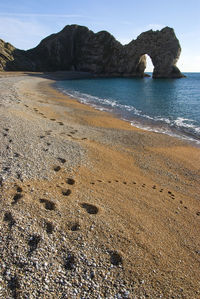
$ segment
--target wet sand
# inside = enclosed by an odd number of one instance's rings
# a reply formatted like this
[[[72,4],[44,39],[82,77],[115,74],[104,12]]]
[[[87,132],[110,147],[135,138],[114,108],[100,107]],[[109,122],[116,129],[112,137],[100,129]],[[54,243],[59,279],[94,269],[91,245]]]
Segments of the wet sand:
[[[9,93],[5,95],[5,103],[0,109],[2,117],[1,122],[1,133],[3,142],[1,148],[3,159],[1,165],[1,198],[0,225],[2,237],[0,262],[4,263],[0,275],[1,297],[30,295],[43,298],[103,298],[200,298],[199,284],[200,232],[199,224],[200,218],[200,149],[190,144],[169,136],[138,129],[108,113],[98,111],[64,95],[51,87],[53,81],[49,79],[17,73],[9,87],[16,83],[14,96],[6,103]],[[19,267],[19,261],[24,259],[24,266]],[[13,73],[7,73],[8,78],[13,78]],[[33,264],[37,259],[39,269]],[[63,282],[55,283],[56,279]],[[48,266],[43,266],[45,260]],[[10,275],[6,274],[10,268]]]

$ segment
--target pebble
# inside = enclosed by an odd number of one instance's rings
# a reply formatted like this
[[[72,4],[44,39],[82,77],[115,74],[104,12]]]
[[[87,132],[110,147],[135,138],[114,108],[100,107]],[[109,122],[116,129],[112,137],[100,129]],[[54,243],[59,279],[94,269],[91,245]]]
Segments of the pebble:
[[[0,245],[1,258],[0,277],[3,277],[3,286],[0,284],[1,298],[12,298],[13,296],[10,286],[11,279],[20,286],[20,298],[116,298],[132,298],[135,293],[132,280],[127,277],[121,266],[113,266],[109,261],[109,250],[106,251],[103,245],[98,242],[98,232],[92,241],[81,230],[80,235],[72,237],[70,233],[64,233],[61,223],[64,227],[68,220],[64,218],[60,206],[59,198],[53,198],[58,204],[58,211],[48,211],[41,209],[36,197],[39,196],[39,190],[30,184],[31,198],[37,203],[32,207],[27,193],[24,197],[22,210],[20,204],[14,207],[10,203],[12,198],[5,196],[6,200],[1,200],[1,220],[5,211],[10,211],[17,224],[10,229],[4,222],[1,228]],[[22,80],[29,80],[29,76],[25,77],[0,79],[0,90],[12,94],[12,98],[8,101],[8,96],[1,95],[1,103],[9,112],[3,114],[0,106],[0,124],[2,128],[3,121],[16,131],[10,129],[9,134],[13,141],[10,149],[6,150],[6,141],[0,135],[0,145],[3,155],[3,166],[9,167],[10,171],[5,174],[0,170],[1,181],[5,183],[10,180],[36,180],[51,180],[56,173],[52,171],[52,166],[58,162],[56,157],[70,157],[62,166],[71,176],[75,167],[86,163],[85,150],[77,143],[62,138],[51,144],[51,152],[43,152],[42,140],[38,143],[38,135],[43,134],[44,120],[38,117],[37,122],[27,119],[14,118],[9,109],[18,109],[23,113],[23,103],[27,99],[20,99],[14,85]],[[71,269],[65,269],[65,258],[69,252],[75,255],[75,267]],[[47,219],[55,223],[56,229],[50,236],[44,230],[44,223]],[[33,235],[40,236],[40,240],[36,247],[31,251],[28,242]],[[46,130],[51,130],[58,135],[59,131],[55,123],[45,121]],[[87,226],[90,235],[95,231],[96,225],[88,221]],[[72,216],[82,217],[82,211],[77,207],[76,214],[70,210]],[[52,194],[50,190],[41,193],[48,197]],[[13,159],[13,152],[21,154]],[[35,82],[41,82],[40,78],[35,78]],[[16,108],[15,103],[22,103]],[[6,192],[6,196],[9,192],[9,185]],[[115,237],[110,233],[111,240]],[[115,245],[109,243],[110,248]],[[144,280],[141,280],[140,284],[144,284]],[[63,179],[59,174],[58,178]],[[45,107],[44,103],[39,103]],[[37,218],[34,213],[38,213]],[[143,291],[141,286],[141,296]]]

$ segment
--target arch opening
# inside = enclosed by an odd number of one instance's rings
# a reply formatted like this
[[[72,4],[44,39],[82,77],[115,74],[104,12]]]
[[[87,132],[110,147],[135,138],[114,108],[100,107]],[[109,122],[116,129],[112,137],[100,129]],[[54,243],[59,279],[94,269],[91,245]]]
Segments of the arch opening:
[[[136,70],[136,74],[141,77],[147,76],[152,77],[153,77],[153,74],[155,66],[154,66],[152,58],[148,54],[144,53],[138,57],[138,62]]]
[[[146,67],[144,71],[146,72],[144,73],[151,73],[151,77],[152,76],[154,68],[154,67],[151,57],[147,54],[145,54],[146,58]]]

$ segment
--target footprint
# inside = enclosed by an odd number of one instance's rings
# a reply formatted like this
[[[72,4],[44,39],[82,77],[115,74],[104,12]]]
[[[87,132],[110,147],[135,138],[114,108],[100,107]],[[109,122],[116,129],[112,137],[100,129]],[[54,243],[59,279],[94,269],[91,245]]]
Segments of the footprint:
[[[15,152],[14,155],[14,157],[19,157],[20,156],[19,153]]]
[[[73,270],[75,268],[76,262],[75,257],[73,253],[69,253],[67,256],[67,258],[66,258],[64,266],[66,270]]]
[[[124,181],[123,184],[127,185],[126,184],[128,183]]]
[[[147,184],[143,184],[142,187],[144,188],[146,185]]]
[[[122,265],[123,263],[121,255],[116,251],[111,251],[110,254],[110,260],[111,264],[115,265],[116,266]]]
[[[160,189],[159,193],[160,191],[162,194],[163,190],[164,189]]]
[[[69,196],[71,194],[71,190],[69,189],[64,189],[66,190],[62,190],[62,194],[65,196]]]
[[[49,119],[52,121],[56,121],[56,119],[52,118],[53,119]]]
[[[48,143],[47,141],[47,146],[50,146],[51,144],[52,143]]]
[[[31,235],[29,240],[28,242],[29,248],[30,246],[29,254],[30,254],[37,249],[39,243],[41,239],[42,238],[38,235],[34,234],[35,235]]]
[[[54,225],[50,222],[46,221],[48,222],[45,222],[46,227],[46,231],[48,234],[52,234],[54,229]]]
[[[10,130],[8,128],[4,128],[4,130],[8,132]]]
[[[45,209],[50,210],[55,210],[56,208],[56,207],[55,203],[49,200],[45,199],[40,199],[40,202],[44,204],[45,208]]]
[[[50,130],[46,131],[45,130],[46,135],[51,135],[52,131]]]
[[[56,166],[52,169],[56,172],[57,172],[61,170],[61,167],[60,166]]]
[[[12,228],[12,227],[16,222],[12,216],[11,212],[6,212],[4,215],[4,221],[8,222],[9,223],[9,227]]]
[[[81,139],[83,140],[87,140],[87,138],[85,137],[83,138]]]
[[[10,290],[12,294],[12,298],[20,298],[21,296],[20,288],[20,284],[18,276],[15,274],[13,275],[11,275],[8,281],[8,287]]]
[[[175,199],[175,195],[170,191],[168,191],[168,193],[172,199]]]
[[[151,188],[156,189],[156,185],[155,185]]]
[[[196,215],[199,216],[200,216],[200,211],[196,212]]]
[[[118,183],[120,181],[116,180],[114,181]]]
[[[83,208],[88,212],[86,213],[93,214],[97,214],[99,210],[95,205],[93,205],[86,203],[82,203],[81,206]]]
[[[98,180],[96,181],[101,182],[103,181],[98,179]]]
[[[19,200],[20,199],[24,196],[23,195],[19,193],[16,193],[13,198],[13,200],[12,205],[16,204]]]
[[[66,161],[66,159],[58,157],[57,159],[62,163],[64,164]]]
[[[40,137],[42,139],[46,137],[42,135],[38,137]]]
[[[62,122],[58,122],[59,125],[63,126],[65,124]]]
[[[72,223],[71,230],[72,231],[76,231],[80,230],[80,226],[78,222],[77,222],[73,224]]]
[[[19,186],[15,186],[17,187],[16,190],[19,194],[20,193],[24,190]]]
[[[66,182],[68,183],[66,184],[73,185],[75,184],[75,180],[71,178],[67,178]]]
[[[48,148],[46,149],[43,148],[43,151],[46,152],[49,150]]]

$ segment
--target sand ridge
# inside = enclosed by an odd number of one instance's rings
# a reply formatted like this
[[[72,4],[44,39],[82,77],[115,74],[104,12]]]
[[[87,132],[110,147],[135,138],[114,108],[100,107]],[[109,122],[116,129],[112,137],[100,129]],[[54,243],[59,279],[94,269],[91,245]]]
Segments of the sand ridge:
[[[52,88],[49,80],[35,76],[19,76],[16,82],[13,78],[7,81],[10,86],[17,83],[11,103],[7,103],[7,94],[1,115],[8,115],[2,121],[1,137],[4,141],[2,152],[1,174],[4,178],[1,182],[1,264],[0,281],[2,296],[42,298],[199,298],[199,252],[200,248],[199,231],[200,208],[199,204],[200,160],[199,149],[177,139],[167,136],[137,129],[107,113],[98,111],[88,106],[83,105]],[[25,150],[19,146],[19,141],[25,144]],[[21,128],[22,135],[15,132]],[[21,166],[16,171],[17,163]]]

